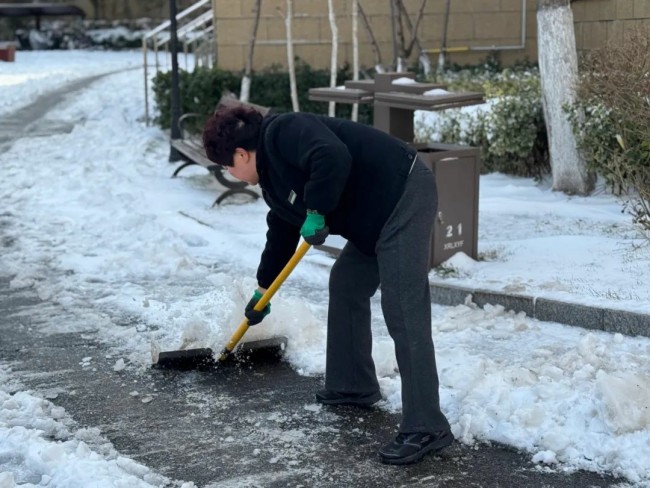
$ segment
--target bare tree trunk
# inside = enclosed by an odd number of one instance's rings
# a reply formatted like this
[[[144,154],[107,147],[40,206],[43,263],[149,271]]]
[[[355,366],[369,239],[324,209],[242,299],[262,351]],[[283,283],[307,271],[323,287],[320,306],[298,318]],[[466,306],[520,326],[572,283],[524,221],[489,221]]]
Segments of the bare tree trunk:
[[[293,6],[293,0],[286,0],[287,12],[284,16],[286,33],[287,49],[288,66],[290,81],[290,87],[293,112],[300,112],[297,89],[293,49],[292,28]],[[281,10],[278,6],[278,10],[281,16],[282,14]]]
[[[402,0],[397,0],[400,11],[400,16],[404,15],[405,18],[410,31],[411,31],[411,38],[407,47],[405,44],[402,49],[404,52],[406,57],[409,58],[413,49],[414,45],[419,44],[417,36],[417,32],[421,21],[423,17],[424,11],[428,0],[422,0],[422,2],[415,21],[415,25],[413,26],[409,15],[404,5]],[[403,35],[402,40],[403,42]]]
[[[401,12],[399,6],[400,0],[390,0],[391,21],[392,29],[393,49],[395,69],[396,72],[402,72],[406,71],[405,61],[406,62],[404,50],[404,38],[401,20]]]
[[[123,5],[123,11],[122,18],[125,18],[130,20],[133,17],[130,2],[129,0],[124,0]]]
[[[423,15],[427,0],[423,0],[415,22],[415,26],[414,27],[406,8],[401,0],[399,2],[400,9],[406,21],[408,27],[411,33],[411,39],[408,48],[404,49],[406,58],[410,57],[413,47],[416,46],[419,52],[419,60],[425,74],[427,76],[431,75],[432,67],[431,60],[419,41],[417,35],[417,31]]]
[[[570,194],[588,194],[593,191],[595,184],[595,175],[589,172],[583,159],[579,153],[573,131],[563,107],[574,102],[576,98],[575,88],[578,78],[577,56],[573,18],[569,0],[539,0],[537,18],[539,61],[542,89],[542,98],[549,144],[549,149],[553,180],[553,189]]]
[[[336,87],[337,75],[338,42],[338,31],[334,9],[332,0],[328,0],[328,5],[329,21],[332,37],[331,65],[330,70],[330,87]],[[328,114],[331,118],[335,116],[335,102],[329,102],[328,110]]]
[[[360,1],[357,1],[358,7],[358,11],[363,21],[369,36],[373,52],[375,59],[375,69],[377,73],[382,73],[386,71],[382,63],[381,54],[378,43],[375,37],[368,19],[361,5]]]
[[[241,82],[240,93],[240,101],[244,102],[248,102],[250,97],[250,91],[253,57],[260,17],[261,5],[261,0],[256,0],[253,7],[253,22],[250,35],[244,75]]]
[[[441,45],[441,47],[437,63],[437,73],[439,74],[443,73],[445,65],[445,60],[447,44],[448,30],[449,18],[450,14],[451,0],[446,0],[445,7],[443,30]]]
[[[99,14],[100,10],[99,4],[99,0],[91,0],[91,3],[93,7],[93,16],[94,20],[98,20],[100,18]]]
[[[353,80],[359,80],[359,54],[358,31],[358,24],[359,4],[359,0],[353,0],[352,7],[352,43],[353,65]],[[353,103],[352,110],[351,119],[356,122],[358,118],[359,103]]]

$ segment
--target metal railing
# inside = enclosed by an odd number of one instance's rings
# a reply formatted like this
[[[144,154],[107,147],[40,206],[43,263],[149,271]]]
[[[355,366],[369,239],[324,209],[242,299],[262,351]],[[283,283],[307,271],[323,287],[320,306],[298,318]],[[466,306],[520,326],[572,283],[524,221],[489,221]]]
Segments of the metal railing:
[[[459,46],[447,47],[447,25],[450,14],[450,2],[448,1],[446,5],[446,10],[444,20],[445,24],[443,30],[442,47],[427,49],[424,51],[429,54],[438,54],[443,58],[448,53],[454,53],[476,51],[500,51],[523,50],[526,48],[527,31],[527,0],[521,0],[520,41],[518,45],[489,45],[467,46]],[[439,60],[439,64],[443,61]]]
[[[195,3],[175,16],[177,22],[181,21],[185,22],[177,30],[178,41],[183,42],[185,57],[185,67],[188,68],[187,61],[187,56],[191,48],[195,52],[200,52],[203,65],[206,65],[206,58],[212,50],[210,46],[204,47],[201,43],[207,45],[214,39],[214,26],[204,27],[213,22],[213,11],[211,7],[211,0],[200,0]],[[167,47],[172,37],[170,32],[171,20],[166,20],[143,36],[142,42],[144,77],[145,115],[145,121],[148,126],[150,122],[149,113],[149,92],[148,51],[150,42],[155,55],[155,70],[159,71],[160,65],[158,55],[159,49],[163,46]],[[197,62],[195,57],[195,67]]]
[[[214,25],[211,25],[201,31],[190,33],[182,40],[183,46],[185,66],[186,71],[189,70],[188,61],[188,53],[191,51],[194,55],[194,70],[198,67],[212,68],[216,64],[215,60]]]

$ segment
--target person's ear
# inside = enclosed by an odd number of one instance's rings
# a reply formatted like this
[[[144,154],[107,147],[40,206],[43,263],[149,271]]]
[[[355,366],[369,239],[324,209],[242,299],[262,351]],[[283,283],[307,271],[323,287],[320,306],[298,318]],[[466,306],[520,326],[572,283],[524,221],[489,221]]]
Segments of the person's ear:
[[[240,161],[244,162],[245,164],[249,159],[249,153],[245,149],[238,147],[236,148],[235,149],[235,162]]]

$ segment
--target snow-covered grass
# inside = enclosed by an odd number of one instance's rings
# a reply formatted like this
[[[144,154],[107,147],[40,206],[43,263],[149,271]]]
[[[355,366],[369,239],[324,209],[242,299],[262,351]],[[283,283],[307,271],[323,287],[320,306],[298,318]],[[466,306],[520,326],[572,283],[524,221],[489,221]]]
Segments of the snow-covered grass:
[[[0,255],[0,275],[10,278],[13,289],[33,288],[41,298],[62,306],[71,317],[65,323],[43,320],[42,333],[87,330],[90,323],[100,339],[118,350],[127,368],[143,368],[149,365],[151,348],[172,349],[184,342],[220,348],[241,320],[243,307],[255,285],[253,277],[264,241],[266,207],[262,201],[210,207],[220,188],[201,168],[185,170],[181,178],[171,180],[166,133],[143,124],[142,72],[128,71],[101,80],[65,106],[50,113],[48,119],[77,123],[72,133],[19,140],[0,157],[3,176],[0,182],[2,233],[12,243]],[[616,473],[635,482],[650,484],[650,340],[544,323],[488,305],[484,310],[469,303],[455,307],[432,306],[442,405],[461,443],[494,440],[526,450],[534,461],[568,470],[579,468]],[[564,196],[530,180],[491,174],[481,178],[479,262],[454,257],[444,278],[431,271],[431,282],[443,281],[554,297],[587,304],[605,302],[624,309],[648,312],[650,253],[613,197],[605,194],[582,198]],[[33,426],[38,420],[55,427],[66,414],[38,397],[38,393],[3,386],[0,395],[0,458],[17,460],[1,464],[0,483],[17,473],[25,479],[50,474],[42,465],[74,474],[90,455],[75,432],[64,435],[61,447]],[[290,337],[286,357],[300,374],[318,374],[324,371],[327,280],[332,258],[314,250],[302,261],[273,302],[273,312],[263,324],[250,330],[251,339],[280,334]],[[40,55],[18,57],[16,65],[46,86],[58,86],[55,74],[75,66],[84,75],[106,69],[108,53],[67,52],[67,57],[40,62]],[[373,350],[383,395],[382,408],[398,411],[401,407],[393,346],[375,301]],[[90,450],[103,458],[88,467],[95,479],[126,480],[137,471],[140,482],[154,484],[159,480],[145,468],[120,465],[112,450]],[[6,66],[0,65],[0,83],[25,103],[35,94],[18,82],[8,83]],[[21,429],[4,420],[19,415]],[[30,453],[38,462],[29,464],[31,457],[12,456],[15,452]],[[11,373],[4,369],[2,384],[11,384]]]
[[[646,313],[650,313],[650,286],[645,278],[650,272],[650,242],[640,229],[632,224],[630,216],[622,212],[622,206],[615,198],[603,192],[587,197],[569,197],[561,193],[551,191],[548,182],[536,183],[531,180],[492,174],[481,177],[481,188],[479,232],[479,262],[452,258],[439,273],[435,271],[430,275],[433,282],[449,283],[560,300],[575,303]]]

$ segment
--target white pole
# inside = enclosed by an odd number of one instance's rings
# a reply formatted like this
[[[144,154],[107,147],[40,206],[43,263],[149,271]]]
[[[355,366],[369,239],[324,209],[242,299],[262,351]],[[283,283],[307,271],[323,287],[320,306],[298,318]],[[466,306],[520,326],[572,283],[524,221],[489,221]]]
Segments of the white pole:
[[[293,112],[300,112],[295,72],[292,33],[293,1],[294,0],[286,0],[287,10],[285,19],[287,50],[288,66],[290,78],[290,87]]]
[[[147,56],[147,40],[143,38],[142,43],[143,58],[144,76],[144,89],[145,111],[145,120],[147,127],[149,124],[149,115],[148,92],[148,79]]]
[[[329,20],[332,38],[331,62],[330,73],[330,87],[336,87],[337,69],[338,45],[338,29],[336,23],[336,19],[332,0],[328,0],[328,6]],[[328,108],[328,114],[331,118],[335,116],[335,102],[331,101]]]

